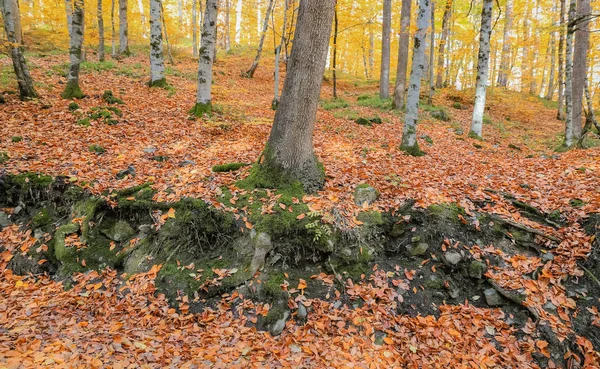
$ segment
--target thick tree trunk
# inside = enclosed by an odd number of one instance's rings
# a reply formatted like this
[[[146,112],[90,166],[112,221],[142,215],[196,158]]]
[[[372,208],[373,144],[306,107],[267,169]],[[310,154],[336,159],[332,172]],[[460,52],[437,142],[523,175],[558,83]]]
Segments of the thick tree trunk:
[[[551,58],[550,66],[548,86],[547,91],[545,97],[548,100],[552,100],[553,98],[555,87],[555,80],[556,58],[556,36],[555,32],[551,32],[550,49],[550,60]]]
[[[111,55],[114,59],[116,56],[116,34],[115,19],[114,14],[115,16],[115,0],[111,0],[111,25],[112,29],[111,40],[111,49],[112,47]]]
[[[23,100],[36,98],[37,94],[24,57],[23,52],[17,38],[16,19],[19,15],[14,13],[14,9],[12,5],[12,0],[0,0],[0,9],[4,25],[4,29],[8,42],[8,47],[16,77],[18,85],[20,99]]]
[[[477,71],[476,92],[472,123],[469,135],[475,138],[481,138],[482,134],[483,118],[486,100],[486,92],[489,70],[490,41],[492,26],[492,12],[493,0],[484,0],[481,17],[480,43],[479,47]]]
[[[572,113],[573,117],[573,134],[575,141],[581,137],[584,118],[583,109],[583,98],[584,86],[588,70],[587,65],[587,57],[589,46],[589,16],[591,11],[590,6],[590,0],[577,0],[577,19],[573,57],[573,78],[572,82],[573,92],[573,109]]]
[[[270,188],[288,186],[299,180],[306,192],[314,192],[322,188],[324,181],[324,174],[315,155],[312,141],[318,103],[325,66],[334,10],[335,0],[300,0],[300,5],[293,45],[288,66],[288,73],[285,81],[280,105],[276,113],[273,126],[266,146],[251,176],[248,181],[258,187]]]
[[[125,56],[130,55],[130,52],[128,42],[128,0],[119,0],[119,54]]]
[[[504,28],[503,43],[500,66],[500,71],[498,77],[497,85],[501,87],[507,87],[510,74],[511,64],[511,49],[512,39],[511,35],[513,22],[513,0],[507,0],[506,5],[505,23]]]
[[[267,31],[268,27],[268,23],[272,9],[274,4],[274,0],[269,0],[267,9],[264,20],[260,39],[257,51],[257,54],[249,70],[245,72],[244,76],[248,78],[252,78],[259,64],[262,52],[263,46]]]
[[[573,146],[574,142],[573,127],[573,41],[575,29],[576,7],[576,0],[570,0],[569,7],[567,28],[566,41],[565,73],[565,102],[566,108],[565,131],[565,139],[564,146],[569,147]]]
[[[161,15],[162,11],[161,0],[151,0],[150,3],[150,75],[149,87],[162,87],[166,86],[166,82],[164,72],[163,44],[162,41],[162,26]]]
[[[391,22],[391,0],[383,0],[383,14],[382,37],[382,53],[381,58],[380,81],[380,87],[379,96],[383,99],[389,98],[389,83],[390,61],[390,44]]]
[[[99,40],[98,45],[98,57],[99,61],[105,61],[105,55],[104,51],[105,47],[104,28],[103,11],[102,4],[102,0],[98,0],[97,5],[97,9],[98,31],[98,36]]]
[[[442,23],[442,31],[440,41],[438,56],[437,70],[436,85],[437,88],[442,88],[444,84],[444,74],[445,54],[446,44],[449,36],[451,16],[452,12],[453,0],[447,0],[444,12]]]
[[[70,69],[68,75],[67,83],[65,89],[61,95],[64,99],[78,98],[82,98],[84,95],[81,90],[79,84],[79,79],[80,65],[82,61],[82,48],[84,36],[83,34],[84,0],[73,0],[73,14],[71,26],[70,51]]]
[[[192,0],[192,34],[193,58],[198,57],[198,29],[197,8],[197,4],[199,0]]]
[[[201,118],[204,114],[210,114],[212,109],[212,97],[211,92],[213,63],[216,43],[216,35],[217,27],[216,27],[218,7],[218,0],[206,0],[203,29],[202,33],[201,46],[199,53],[199,60],[197,86],[196,105],[191,109],[190,113]]]
[[[565,57],[564,49],[565,45],[565,27],[566,5],[566,0],[560,0],[560,18],[559,22],[560,26],[559,36],[558,57],[558,95],[557,120],[566,120],[564,105],[565,75],[564,71],[565,63],[564,59]]]
[[[435,41],[435,2],[432,1],[431,6],[431,17],[430,21],[431,25],[430,41],[429,60],[429,85],[428,104],[432,105],[433,94],[435,89],[434,80],[434,63]]]
[[[421,80],[423,76],[425,60],[425,54],[427,30],[429,26],[431,13],[431,0],[419,0],[419,6],[417,18],[417,30],[414,39],[413,55],[410,79],[407,97],[405,121],[400,149],[414,156],[419,156],[423,154],[418,145],[416,131],[416,127],[418,120],[418,109],[420,93]]]
[[[401,17],[401,25],[399,39],[398,58],[396,83],[395,85],[393,105],[395,109],[402,109],[404,106],[406,86],[406,81],[409,51],[410,29],[411,0],[402,0]]]
[[[280,100],[279,99],[279,87],[280,75],[279,71],[280,67],[280,59],[281,51],[285,43],[286,32],[287,26],[287,18],[289,6],[289,0],[284,0],[284,14],[282,30],[280,42],[275,51],[276,56],[274,74],[274,98],[272,102],[272,109],[275,110],[278,108]]]
[[[241,41],[241,34],[242,16],[243,4],[243,0],[238,0],[236,6],[236,13],[235,34],[235,43],[239,45]],[[287,0],[285,0],[286,2],[286,9],[287,7]]]

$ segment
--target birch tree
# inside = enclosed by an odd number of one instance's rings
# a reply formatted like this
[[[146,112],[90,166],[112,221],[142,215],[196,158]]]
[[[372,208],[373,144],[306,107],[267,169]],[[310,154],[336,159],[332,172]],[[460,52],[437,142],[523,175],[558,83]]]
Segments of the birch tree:
[[[128,42],[128,0],[119,0],[119,54],[123,56],[127,56],[131,54],[130,53]]]
[[[565,54],[564,50],[565,46],[565,28],[566,6],[566,0],[560,0],[560,18],[559,22],[560,26],[559,36],[558,55],[558,93],[557,120],[565,120],[565,110],[564,105],[565,103],[564,98],[565,82],[564,84],[565,74],[564,68],[565,66]]]
[[[198,13],[197,5],[199,0],[192,0],[192,38],[193,58],[198,57],[198,21],[197,17]]]
[[[114,59],[116,56],[116,37],[115,16],[115,0],[111,0],[111,27],[112,31],[111,36],[111,55]]]
[[[99,38],[98,47],[98,58],[101,62],[105,60],[104,50],[105,46],[104,30],[103,9],[102,4],[102,0],[97,0],[97,10],[98,32],[98,40]]]
[[[197,85],[196,104],[191,110],[190,113],[198,117],[201,117],[212,112],[212,97],[211,92],[213,63],[216,46],[216,42],[217,26],[218,0],[206,0],[203,28],[201,42],[201,47],[199,51],[199,59]]]
[[[389,83],[390,61],[390,44],[391,22],[391,0],[383,0],[383,13],[382,36],[382,53],[381,57],[380,80],[380,88],[379,95],[381,99],[389,98]]]
[[[406,81],[408,62],[409,49],[410,31],[411,0],[402,0],[401,15],[401,23],[399,39],[398,55],[397,74],[394,92],[394,98],[393,105],[395,109],[402,109],[404,106],[406,86]]]
[[[510,74],[511,66],[512,27],[513,25],[513,0],[507,0],[506,3],[505,19],[503,39],[503,44],[501,56],[500,69],[498,76],[497,85],[500,87],[507,87]]]
[[[431,6],[431,16],[430,22],[431,26],[430,39],[429,62],[429,87],[428,102],[427,100],[428,105],[432,105],[433,94],[435,89],[434,80],[434,62],[435,40],[435,2],[432,1]]]
[[[546,99],[551,101],[554,95],[555,87],[555,80],[556,58],[556,33],[552,31],[551,36],[550,43],[550,57],[551,61],[550,63],[549,78],[547,90],[545,97]]]
[[[427,31],[430,22],[431,10],[431,0],[419,0],[419,7],[417,17],[417,30],[414,39],[413,55],[410,79],[408,89],[405,119],[401,144],[400,149],[414,156],[421,156],[423,154],[418,145],[416,131],[416,127],[418,120],[418,111],[421,82],[425,67],[425,55]]]
[[[25,100],[38,97],[37,96],[31,76],[19,42],[18,41],[16,25],[15,19],[20,15],[15,13],[12,4],[12,0],[0,0],[0,9],[3,21],[5,34],[7,38],[9,51],[17,81],[20,99]]]
[[[486,93],[489,71],[490,41],[492,26],[492,12],[493,0],[484,0],[481,16],[480,40],[479,47],[477,68],[476,91],[474,108],[471,128],[469,136],[474,138],[481,139],[482,135],[483,118],[486,100]]]
[[[566,39],[565,68],[565,104],[566,108],[565,117],[565,139],[564,146],[570,148],[574,144],[573,125],[573,47],[573,41],[575,30],[576,6],[576,0],[570,0],[569,5]]]
[[[241,34],[242,16],[243,4],[243,0],[237,0],[236,9],[236,13],[235,34],[235,43],[239,45],[241,40]],[[287,5],[287,0],[286,1],[286,7]]]
[[[150,75],[149,87],[166,87],[166,82],[164,72],[163,44],[162,39],[162,26],[161,15],[162,9],[161,4],[161,0],[151,0],[150,3]]]
[[[70,68],[68,73],[66,86],[61,96],[66,99],[76,98],[80,98],[84,97],[79,85],[79,81],[80,65],[82,61],[82,49],[84,36],[83,33],[84,11],[84,0],[73,0],[73,14],[71,24],[70,51]]]
[[[439,47],[437,68],[436,85],[437,88],[442,88],[444,84],[444,78],[445,52],[446,46],[449,36],[451,16],[452,12],[453,0],[447,0],[445,5],[442,23],[442,30]]]
[[[138,0],[138,6],[140,14],[142,27],[143,33],[143,37],[146,38],[147,36],[147,32],[145,26],[147,23],[146,14],[145,16],[143,0]]]
[[[587,66],[589,43],[589,18],[591,10],[590,7],[590,0],[577,0],[577,9],[575,30],[575,36],[573,56],[573,74],[572,78],[573,108],[572,112],[573,118],[573,134],[575,141],[581,137],[584,117],[583,110],[583,98],[584,86],[588,70]]]
[[[274,0],[269,0],[268,6],[266,12],[263,24],[263,26],[259,43],[256,56],[249,70],[244,73],[244,76],[248,78],[253,78],[255,72],[259,64],[266,35],[267,32],[269,19],[274,5]]]
[[[288,70],[279,107],[276,112],[274,122],[266,145],[247,182],[261,188],[281,188],[299,181],[306,192],[313,192],[322,188],[324,183],[324,171],[320,168],[313,146],[313,134],[319,98],[325,67],[334,11],[335,0],[300,0],[299,10],[291,52],[288,64]]]

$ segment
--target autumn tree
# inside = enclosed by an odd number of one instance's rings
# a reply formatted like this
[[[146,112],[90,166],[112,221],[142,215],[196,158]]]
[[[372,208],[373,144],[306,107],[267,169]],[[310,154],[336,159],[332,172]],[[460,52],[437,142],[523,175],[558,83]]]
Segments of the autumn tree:
[[[425,54],[427,30],[429,26],[431,14],[431,0],[419,0],[419,7],[417,17],[417,30],[414,38],[414,42],[412,64],[406,104],[406,112],[401,145],[400,149],[414,156],[419,156],[423,154],[418,145],[416,131],[416,127],[418,120],[418,112],[421,82],[425,68]]]
[[[119,54],[125,56],[130,55],[129,45],[128,28],[128,0],[119,0]]]
[[[269,21],[271,13],[273,9],[274,4],[274,0],[269,0],[268,5],[263,24],[263,26],[259,43],[257,50],[257,54],[249,70],[244,73],[244,77],[252,78],[259,64],[265,39]]]
[[[201,42],[201,47],[199,51],[199,57],[196,102],[190,113],[198,117],[202,117],[206,114],[210,114],[212,110],[212,97],[211,92],[213,63],[216,47],[217,20],[218,6],[218,0],[206,0],[203,28]]]
[[[103,10],[102,4],[102,0],[97,0],[97,10],[98,32],[98,57],[99,61],[104,61],[105,59],[104,51],[105,47],[104,29]]]
[[[161,11],[162,13],[161,0],[151,0],[150,3],[150,73],[151,75],[149,83],[149,87],[162,87],[166,86],[166,82],[164,72],[164,60],[163,55],[162,32]]]
[[[453,0],[446,0],[446,5],[445,5],[442,23],[442,32],[440,38],[439,44],[438,59],[437,67],[436,86],[438,88],[442,88],[444,84],[444,77],[443,79],[444,71],[446,44],[449,37],[450,29],[450,24],[453,4]]]
[[[410,30],[410,26],[411,0],[402,0],[401,15],[401,25],[399,39],[398,55],[397,74],[395,87],[393,104],[396,109],[402,109],[404,105],[406,86],[406,78],[408,65]]]
[[[389,83],[390,61],[390,44],[391,22],[391,0],[383,0],[383,13],[382,36],[382,53],[381,57],[380,80],[380,93],[379,91],[380,98],[384,99],[389,97]]]
[[[492,12],[493,0],[484,0],[482,9],[481,18],[480,40],[478,56],[476,88],[475,101],[471,129],[468,136],[481,139],[482,135],[483,118],[486,100],[486,94],[489,71],[490,41],[492,26]]]
[[[513,22],[513,0],[507,0],[506,3],[505,14],[505,18],[503,40],[503,45],[501,54],[500,71],[498,75],[497,85],[501,87],[507,87],[510,74],[511,66],[511,51],[512,39],[511,35]]]
[[[322,81],[326,63],[329,40],[334,12],[335,0],[300,0],[294,40],[288,64],[288,70],[280,102],[267,143],[248,180],[257,187],[278,188],[299,181],[306,192],[313,192],[321,189],[324,183],[324,173],[315,155],[312,140]]]
[[[84,95],[80,88],[79,83],[80,65],[82,61],[82,49],[84,36],[83,32],[84,12],[84,0],[73,0],[73,11],[71,23],[70,42],[70,66],[67,78],[67,84],[61,96],[66,99],[77,98],[82,98]]]
[[[19,30],[16,24],[20,24],[20,20],[16,21],[20,14],[14,12],[13,4],[13,0],[0,0],[0,9],[4,25],[5,32],[8,42],[9,51],[18,84],[19,94],[21,100],[36,98],[37,94],[34,88],[33,81],[30,75],[29,70],[24,57],[20,42]]]

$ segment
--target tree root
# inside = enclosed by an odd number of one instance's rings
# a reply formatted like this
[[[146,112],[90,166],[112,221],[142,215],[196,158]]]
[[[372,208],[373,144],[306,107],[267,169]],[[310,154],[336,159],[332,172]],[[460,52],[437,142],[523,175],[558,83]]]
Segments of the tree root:
[[[561,228],[561,225],[547,218],[548,214],[547,214],[533,206],[529,204],[522,201],[517,200],[515,196],[509,193],[501,191],[497,191],[492,189],[487,188],[483,191],[489,193],[498,194],[502,196],[510,202],[515,208],[520,209],[527,213],[531,214],[537,217],[547,224],[555,228]]]
[[[501,216],[490,215],[490,218],[494,220],[511,226],[526,232],[541,236],[542,237],[560,244],[562,240],[554,236],[533,228],[528,227],[522,224],[500,217]]]
[[[515,292],[509,291],[499,286],[495,281],[490,278],[487,278],[487,281],[492,287],[495,290],[504,297],[514,303],[524,308],[534,317],[536,321],[539,320],[539,315],[537,311],[531,307],[524,304],[524,299]]]
[[[580,266],[584,271],[587,276],[591,279],[600,287],[600,280],[594,275],[593,274],[590,270],[585,267],[581,265]]]

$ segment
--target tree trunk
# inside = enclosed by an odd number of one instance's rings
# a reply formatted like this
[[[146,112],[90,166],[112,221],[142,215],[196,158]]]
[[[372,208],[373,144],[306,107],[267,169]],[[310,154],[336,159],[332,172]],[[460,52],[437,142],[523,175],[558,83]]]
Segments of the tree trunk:
[[[65,0],[65,6],[67,18],[67,27],[69,38],[71,38],[72,28],[73,8],[72,0]]]
[[[14,32],[16,39],[16,40],[19,45],[23,45],[22,32],[21,18],[20,11],[19,0],[12,0],[12,10],[14,23],[14,27],[15,31]]]
[[[548,86],[545,98],[550,101],[553,99],[554,92],[555,88],[555,80],[556,58],[556,36],[555,31],[551,33],[550,47],[551,61],[550,66]]]
[[[235,43],[239,45],[241,40],[241,34],[242,16],[243,4],[243,0],[239,0],[237,2],[236,9],[236,13],[235,34]],[[285,0],[286,2],[286,9],[287,7],[287,0]],[[285,33],[285,28],[284,31]]]
[[[115,0],[111,0],[111,25],[112,29],[111,40],[111,46],[112,48],[111,55],[114,59],[116,56],[116,37],[115,16],[114,18],[115,10]]]
[[[225,49],[226,51],[230,51],[231,49],[230,34],[230,0],[225,0]]]
[[[335,0],[334,17],[334,23],[333,46],[333,72],[332,70],[333,76],[333,97],[337,99],[337,48],[338,28],[339,24],[337,6],[337,0]]]
[[[166,87],[166,82],[164,72],[163,44],[162,41],[162,26],[161,15],[162,11],[161,0],[150,0],[150,69],[151,75],[149,83],[149,87]]]
[[[289,6],[289,0],[284,0],[284,14],[282,30],[280,42],[275,51],[276,56],[274,74],[274,98],[272,102],[272,109],[275,110],[278,108],[280,100],[279,99],[279,87],[280,75],[279,77],[280,59],[281,51],[285,43],[287,23],[287,18]]]
[[[442,88],[444,84],[444,81],[443,74],[444,76],[445,52],[446,45],[449,35],[451,16],[452,12],[453,0],[447,0],[444,12],[442,24],[442,31],[439,48],[437,68],[436,87],[438,88]]]
[[[314,192],[322,188],[324,181],[324,174],[315,155],[312,141],[318,103],[325,66],[329,41],[334,13],[335,0],[300,0],[300,5],[293,45],[289,61],[288,72],[284,85],[280,106],[276,113],[272,129],[267,144],[252,173],[247,181],[256,187],[271,188],[280,188],[300,182],[306,192]]]
[[[498,75],[498,79],[497,84],[501,87],[507,87],[510,74],[511,64],[511,49],[512,39],[511,35],[513,22],[513,0],[507,0],[506,5],[505,23],[504,27],[503,44],[501,56],[500,71]]]
[[[200,0],[192,0],[192,34],[193,52],[193,56],[194,58],[198,57],[198,31],[197,6],[197,2]]]
[[[560,31],[559,35],[558,58],[558,95],[557,120],[566,120],[565,114],[564,103],[565,103],[564,98],[565,82],[564,84],[565,75],[564,71],[565,63],[564,59],[565,57],[564,49],[565,45],[565,27],[566,5],[566,0],[560,0]]]
[[[573,40],[575,29],[576,7],[576,0],[570,0],[569,7],[567,28],[566,41],[565,73],[565,102],[566,108],[565,131],[565,140],[564,145],[568,148],[574,145],[573,124]]]
[[[375,59],[374,51],[375,43],[375,38],[372,24],[373,23],[369,22],[369,63],[370,74],[372,77],[374,73]]]
[[[407,97],[405,121],[400,149],[411,155],[416,156],[423,155],[418,145],[416,133],[416,127],[418,119],[418,108],[419,102],[421,81],[424,70],[425,58],[426,38],[430,15],[431,0],[419,0],[419,6],[417,18],[417,30],[414,39],[413,55],[410,79]]]
[[[97,9],[98,31],[98,36],[99,40],[98,45],[98,58],[101,62],[105,60],[104,47],[105,49],[104,28],[103,11],[102,4],[102,0],[98,0],[97,5]]]
[[[164,15],[164,8],[161,0],[158,3],[160,7],[160,19],[162,23],[162,30],[167,48],[167,55],[169,59],[169,64],[174,65],[175,64],[173,58],[167,30],[167,26]]]
[[[8,42],[8,47],[12,61],[18,85],[20,99],[23,100],[35,98],[38,96],[34,88],[33,81],[31,77],[21,48],[17,38],[17,30],[15,26],[18,15],[14,13],[14,9],[12,5],[12,0],[0,0],[0,9],[4,25],[4,29]]]
[[[210,114],[212,110],[212,98],[211,94],[212,76],[213,63],[215,50],[216,38],[216,27],[218,7],[218,0],[206,0],[203,28],[201,40],[201,47],[199,53],[199,60],[197,86],[196,104],[189,113],[201,118],[205,114]]]
[[[141,18],[141,21],[143,33],[143,37],[146,38],[147,36],[147,32],[145,26],[147,23],[147,21],[144,10],[143,0],[138,0],[138,6]]]
[[[410,29],[411,0],[402,0],[401,17],[401,25],[399,39],[398,55],[397,76],[395,87],[393,105],[395,109],[402,109],[404,106],[406,86],[406,81],[409,51]]]
[[[183,26],[183,0],[177,0],[178,8],[178,24],[181,29]]]
[[[525,13],[523,19],[523,36],[521,52],[522,56],[521,69],[521,84],[520,91],[525,94],[529,89],[531,81],[531,72],[533,69],[533,65],[531,64],[529,52],[530,50],[529,46],[530,30],[531,7],[528,1],[525,5]]]
[[[380,90],[379,95],[381,99],[389,98],[389,83],[390,61],[390,44],[391,22],[391,0],[383,0],[383,14],[382,37],[382,53],[381,57],[380,80]]]
[[[476,92],[472,123],[469,136],[481,139],[482,135],[483,118],[486,99],[486,92],[489,70],[490,41],[492,26],[492,12],[493,0],[484,0],[481,18],[480,45],[479,46],[477,71]]]
[[[590,7],[590,0],[577,0],[577,19],[573,57],[573,78],[572,82],[573,92],[573,106],[572,115],[574,140],[578,140],[581,137],[584,118],[583,109],[583,98],[584,86],[588,70],[587,65],[587,57],[589,46],[589,18],[591,10]]]
[[[590,122],[595,126],[598,131],[599,133],[600,131],[600,125],[596,119],[595,119],[593,106],[592,103],[592,98],[590,93],[589,84],[589,80],[587,77],[585,80],[584,88],[587,105],[588,110],[587,114]]]
[[[259,43],[258,49],[257,50],[257,54],[249,70],[243,75],[248,78],[252,78],[259,64],[260,59],[266,34],[268,27],[268,23],[272,9],[273,9],[274,0],[269,0],[268,8],[267,9],[264,20],[263,25],[261,36]]]
[[[434,63],[435,41],[435,2],[432,1],[431,6],[431,17],[430,21],[431,25],[430,44],[429,63],[429,88],[428,101],[428,105],[432,105],[432,100],[435,87],[434,82]]]
[[[128,17],[127,13],[128,9],[128,0],[119,0],[119,55],[126,56],[130,55],[130,52],[128,44]]]
[[[82,61],[83,30],[84,0],[73,0],[73,14],[71,26],[70,51],[70,69],[68,75],[67,83],[65,89],[61,95],[64,99],[78,98],[82,98],[84,95],[81,90],[79,84],[79,79],[80,65]]]

